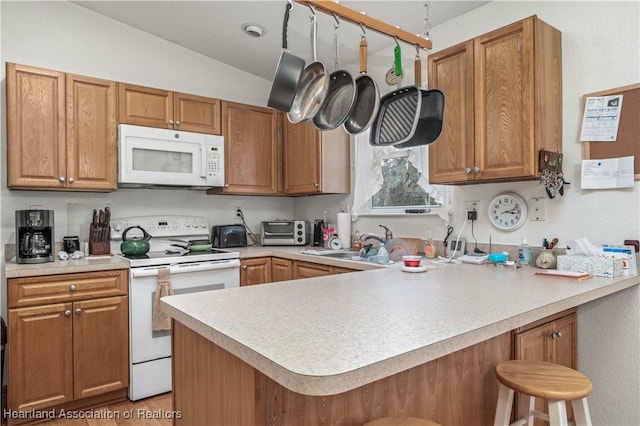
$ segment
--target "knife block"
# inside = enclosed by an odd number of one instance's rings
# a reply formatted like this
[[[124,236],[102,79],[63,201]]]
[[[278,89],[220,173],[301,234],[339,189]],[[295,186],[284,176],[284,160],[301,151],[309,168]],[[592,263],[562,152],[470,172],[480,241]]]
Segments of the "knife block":
[[[101,255],[110,254],[110,243],[109,241],[110,233],[108,229],[103,238],[98,237],[100,229],[95,228],[93,224],[90,224],[89,241],[89,255]]]

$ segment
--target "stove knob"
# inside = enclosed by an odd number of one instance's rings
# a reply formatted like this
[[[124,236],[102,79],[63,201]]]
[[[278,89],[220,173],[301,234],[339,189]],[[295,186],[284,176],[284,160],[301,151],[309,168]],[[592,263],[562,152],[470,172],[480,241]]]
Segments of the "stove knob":
[[[192,220],[192,226],[195,228],[199,227],[198,226],[197,220],[193,219],[195,220]]]
[[[207,228],[207,222],[205,220],[201,220],[200,225],[201,228]]]
[[[117,231],[121,231],[123,228],[122,224],[118,222],[116,222],[113,227],[114,230]]]
[[[185,227],[188,228],[190,227],[190,223],[189,221],[185,221]]]

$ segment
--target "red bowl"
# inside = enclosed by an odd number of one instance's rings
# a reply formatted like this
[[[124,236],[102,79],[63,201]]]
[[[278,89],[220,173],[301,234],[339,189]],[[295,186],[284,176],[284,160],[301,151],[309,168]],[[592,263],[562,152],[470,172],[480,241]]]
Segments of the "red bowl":
[[[420,256],[407,255],[402,257],[405,266],[410,267],[419,267],[423,258]]]

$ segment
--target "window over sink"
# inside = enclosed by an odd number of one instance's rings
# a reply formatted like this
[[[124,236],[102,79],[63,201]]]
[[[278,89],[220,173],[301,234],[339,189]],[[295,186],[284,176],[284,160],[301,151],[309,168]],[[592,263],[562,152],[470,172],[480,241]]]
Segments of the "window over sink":
[[[442,186],[428,184],[428,146],[421,146],[399,149],[392,146],[384,147],[374,147],[369,144],[369,131],[356,135],[355,152],[355,170],[354,211],[359,215],[394,215],[417,214],[437,214],[444,202],[447,188]]]

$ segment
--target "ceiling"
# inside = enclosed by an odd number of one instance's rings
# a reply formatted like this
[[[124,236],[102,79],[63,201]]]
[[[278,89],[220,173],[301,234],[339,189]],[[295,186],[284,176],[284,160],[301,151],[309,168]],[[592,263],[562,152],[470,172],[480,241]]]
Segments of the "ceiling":
[[[237,1],[73,1],[73,3],[201,54],[268,80],[272,80],[282,49],[282,25],[286,0]],[[345,6],[415,34],[424,33],[426,9],[424,1],[383,1],[354,0],[340,2]],[[293,54],[311,60],[310,33],[310,9],[294,2],[288,26],[288,48]],[[429,4],[429,23],[433,27],[483,5],[488,1],[431,0]],[[352,64],[358,62],[358,48],[361,32],[360,27],[348,22],[341,22],[338,32],[340,65]],[[334,65],[334,18],[329,15],[318,13],[318,59],[323,61],[331,71]],[[367,37],[370,53],[383,51],[389,48],[388,65],[393,62],[392,47],[396,43],[390,38],[369,30]],[[258,38],[249,36],[240,29],[245,22],[259,24],[265,28],[265,36]],[[386,66],[371,61],[388,61],[384,58],[370,58],[370,66]],[[415,50],[413,46],[402,44],[403,49]],[[436,50],[438,41],[432,40]]]

